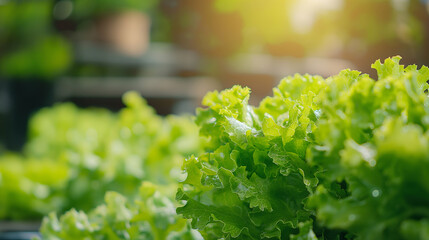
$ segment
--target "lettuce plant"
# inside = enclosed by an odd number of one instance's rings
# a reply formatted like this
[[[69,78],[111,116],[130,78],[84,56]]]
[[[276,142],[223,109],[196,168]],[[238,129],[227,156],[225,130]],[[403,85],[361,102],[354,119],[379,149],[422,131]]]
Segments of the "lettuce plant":
[[[48,240],[100,239],[160,240],[164,239],[175,240],[202,240],[201,234],[197,231],[190,228],[188,221],[177,216],[175,212],[175,204],[171,195],[172,190],[161,186],[157,186],[149,182],[143,182],[140,188],[140,194],[138,199],[133,202],[116,192],[107,192],[105,196],[105,203],[92,210],[87,214],[81,211],[71,210],[66,213],[59,218],[53,213],[44,218],[41,230],[42,238]]]
[[[204,154],[185,159],[183,169],[187,176],[181,184],[176,197],[183,204],[176,212],[192,220],[192,226],[202,231],[205,239],[426,239],[429,231],[429,180],[429,153],[428,149],[429,101],[427,95],[429,70],[426,66],[419,69],[414,65],[406,67],[399,64],[400,57],[394,57],[382,63],[378,61],[371,66],[377,70],[378,77],[377,81],[357,71],[345,70],[335,76],[325,79],[317,76],[299,75],[285,78],[274,91],[273,96],[265,98],[258,107],[250,106],[248,102],[250,90],[236,86],[228,90],[210,93],[202,100],[206,108],[198,110],[196,121],[200,128],[200,134],[207,137],[210,143]]]
[[[27,219],[40,218],[40,216],[47,213],[53,209],[61,209],[64,207],[63,194],[62,192],[66,184],[70,174],[69,169],[66,164],[45,159],[25,159],[18,155],[8,154],[0,157],[0,219]]]
[[[428,219],[429,201],[429,141],[429,99],[427,95],[429,72],[428,67],[422,67],[419,71],[415,65],[405,67],[399,64],[399,56],[382,62],[378,61],[371,66],[378,71],[378,80],[374,81],[366,75],[362,75],[357,72],[349,72],[349,77],[338,76],[327,80],[327,85],[318,102],[323,112],[319,121],[319,130],[316,136],[316,144],[311,147],[307,158],[311,165],[319,167],[317,176],[321,183],[308,203],[309,207],[316,210],[317,221],[326,226],[346,230],[358,239],[427,239],[429,231]]]
[[[248,105],[250,90],[236,86],[220,93],[216,92],[209,93],[202,102],[209,108],[197,110],[197,123],[201,128],[201,134],[210,139],[211,147],[205,154],[187,159],[183,165],[187,176],[177,194],[177,200],[186,200],[186,205],[177,209],[177,212],[187,218],[192,218],[194,227],[207,232],[207,238],[216,239],[220,237],[249,239],[278,238],[298,233],[301,225],[305,234],[312,235],[311,229],[306,226],[311,223],[312,211],[305,209],[305,202],[317,183],[313,170],[305,161],[307,146],[315,141],[314,132],[317,128],[316,122],[320,113],[314,99],[324,87],[324,80],[320,77],[294,75],[296,76],[284,79],[274,91],[274,96],[264,99],[258,108]]]
[[[5,156],[0,159],[0,219],[38,219],[52,211],[61,213],[72,208],[80,210],[89,210],[102,203],[106,191],[115,191],[127,197],[136,197],[141,182],[146,180],[158,185],[175,186],[181,177],[180,167],[184,157],[200,152],[202,142],[199,139],[197,127],[188,116],[174,116],[160,117],[137,93],[131,92],[124,95],[123,99],[126,106],[118,114],[101,109],[81,109],[71,104],[65,103],[41,110],[31,119],[29,138],[23,155],[12,158]],[[48,195],[41,197],[33,195],[32,185],[37,186],[42,185]],[[58,180],[44,183],[43,178],[51,178]],[[27,177],[27,171],[31,171],[33,175],[42,177]],[[51,170],[58,169],[58,176]],[[27,184],[31,179],[31,185]]]

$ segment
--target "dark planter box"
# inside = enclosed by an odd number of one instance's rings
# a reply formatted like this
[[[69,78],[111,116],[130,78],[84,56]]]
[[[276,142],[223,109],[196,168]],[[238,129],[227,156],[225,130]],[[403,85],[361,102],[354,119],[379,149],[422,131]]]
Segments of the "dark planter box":
[[[0,232],[0,240],[31,240],[35,237],[40,237],[40,235],[38,232],[22,231],[12,231],[10,232]]]
[[[35,237],[40,237],[40,234],[38,232],[39,227],[40,229],[41,222],[39,221],[0,221],[0,240],[30,240]]]
[[[3,120],[4,124],[0,130],[0,132],[4,132],[5,139],[3,141],[7,149],[11,150],[20,151],[27,138],[28,122],[29,118],[38,110],[46,106],[52,105],[53,101],[53,81],[47,81],[35,79],[12,79],[14,80],[7,81],[3,83],[7,97],[7,101],[6,112]]]

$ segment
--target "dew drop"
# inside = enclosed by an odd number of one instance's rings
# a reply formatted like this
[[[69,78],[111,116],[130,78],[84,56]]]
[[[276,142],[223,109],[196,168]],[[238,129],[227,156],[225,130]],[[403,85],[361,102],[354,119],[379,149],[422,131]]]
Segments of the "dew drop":
[[[206,122],[210,124],[211,124],[216,122],[216,118],[213,117],[211,118]]]
[[[372,196],[375,197],[375,198],[380,196],[380,191],[376,189],[372,191]]]
[[[306,179],[304,179],[304,183],[307,187],[308,186],[310,185],[310,181]]]

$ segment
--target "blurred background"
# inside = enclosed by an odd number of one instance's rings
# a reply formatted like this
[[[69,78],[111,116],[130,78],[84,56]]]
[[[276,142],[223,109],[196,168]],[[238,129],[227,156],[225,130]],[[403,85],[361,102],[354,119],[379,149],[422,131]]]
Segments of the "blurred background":
[[[206,91],[225,88],[238,84],[251,87],[253,93],[251,101],[256,104],[265,96],[271,94],[271,90],[282,77],[296,73],[318,74],[325,77],[338,73],[341,69],[350,68],[366,72],[373,76],[375,72],[369,67],[375,60],[401,54],[403,64],[429,65],[429,2],[425,0],[202,0],[0,0],[0,151],[21,149],[26,140],[28,119],[40,108],[59,102],[71,102],[80,107],[105,107],[115,112],[124,106],[120,98],[128,89],[137,91],[162,115],[173,113],[194,112]]]

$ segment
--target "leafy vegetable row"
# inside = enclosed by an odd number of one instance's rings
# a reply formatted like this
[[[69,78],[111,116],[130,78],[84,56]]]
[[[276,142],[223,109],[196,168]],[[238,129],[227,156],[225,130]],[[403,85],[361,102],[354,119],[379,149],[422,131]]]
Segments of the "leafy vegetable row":
[[[399,64],[400,57],[394,57],[382,63],[378,61],[371,66],[377,70],[378,80],[356,71],[346,70],[325,80],[318,76],[300,75],[285,78],[274,91],[274,96],[265,98],[257,108],[248,104],[250,89],[236,86],[231,89],[207,94],[203,101],[206,109],[198,109],[196,122],[201,128],[200,133],[209,139],[209,146],[204,154],[186,159],[183,167],[187,177],[180,185],[176,198],[184,204],[176,212],[192,220],[192,226],[202,231],[205,239],[427,239],[429,235],[429,111],[429,100],[427,96],[429,70],[426,66],[419,69],[414,65],[406,67]]]
[[[155,184],[176,186],[178,180],[181,176],[180,167],[184,157],[199,152],[201,148],[197,128],[188,117],[170,116],[164,118],[157,115],[137,93],[130,92],[124,95],[125,108],[116,114],[100,109],[80,109],[70,104],[61,104],[42,110],[33,117],[30,124],[29,140],[22,155],[6,155],[0,157],[0,219],[38,219],[52,211],[63,212],[71,208],[82,210],[89,210],[103,202],[106,191],[116,191],[128,197],[138,196],[138,189],[143,180],[148,180]]]
[[[105,198],[105,203],[86,214],[82,211],[70,210],[59,218],[54,212],[44,219],[41,229],[41,234],[44,240],[48,240],[101,239],[106,239],[117,240],[121,239],[144,240],[158,239],[181,240],[202,240],[203,238],[199,232],[190,228],[188,221],[176,215],[175,210],[176,204],[173,199],[174,188],[169,190],[169,186],[158,186],[148,182],[143,182],[140,188],[140,194],[134,202],[115,192],[107,192]]]

